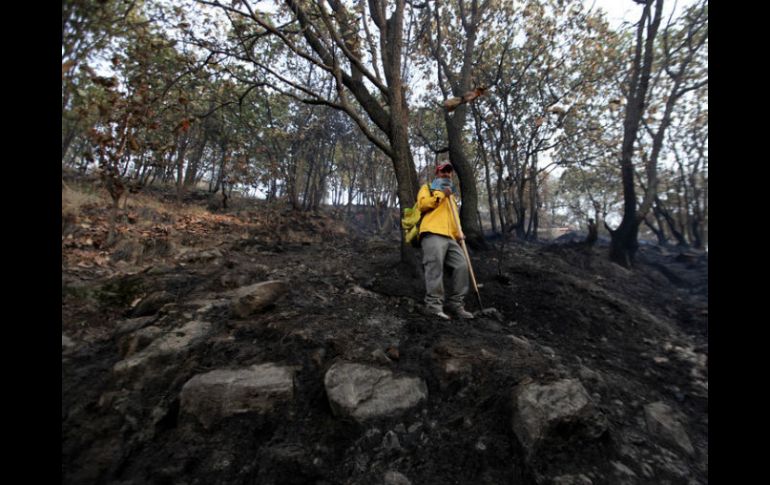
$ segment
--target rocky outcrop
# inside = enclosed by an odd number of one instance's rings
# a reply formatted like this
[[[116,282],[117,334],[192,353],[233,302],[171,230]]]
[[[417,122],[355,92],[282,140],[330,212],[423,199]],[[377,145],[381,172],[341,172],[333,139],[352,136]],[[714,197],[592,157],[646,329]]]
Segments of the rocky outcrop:
[[[245,318],[261,311],[268,306],[272,304],[279,298],[288,291],[288,285],[286,281],[280,280],[272,280],[240,288],[233,293],[233,312],[241,318]]]
[[[225,417],[248,412],[267,414],[281,404],[290,401],[293,397],[294,368],[282,366],[272,363],[266,363],[239,369],[221,369],[194,376],[183,386],[180,396],[180,405],[182,410],[194,416],[206,427]]]
[[[569,438],[573,439],[592,440],[604,433],[607,427],[606,417],[593,405],[590,397],[580,381],[573,379],[565,379],[549,384],[528,383],[515,387],[513,394],[513,413],[512,426],[514,432],[529,456],[536,454],[545,442],[556,438],[559,428],[569,427],[571,431]]]
[[[336,415],[352,418],[360,423],[372,418],[391,417],[413,408],[428,397],[427,385],[421,378],[407,377],[395,377],[391,371],[353,363],[336,363],[326,373],[324,383],[331,408]]]

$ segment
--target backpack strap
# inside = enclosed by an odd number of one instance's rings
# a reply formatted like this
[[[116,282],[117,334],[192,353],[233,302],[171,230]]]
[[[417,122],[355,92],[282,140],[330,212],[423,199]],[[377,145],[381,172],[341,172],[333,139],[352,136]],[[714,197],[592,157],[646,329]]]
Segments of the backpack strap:
[[[418,229],[426,213],[421,211],[420,213],[420,217],[416,225]],[[432,189],[431,189],[429,184],[424,184],[424,186],[428,188],[428,190],[432,196]],[[418,230],[418,241],[421,241],[422,237],[423,236],[419,233],[419,228]],[[418,198],[417,205],[419,205],[419,196]]]

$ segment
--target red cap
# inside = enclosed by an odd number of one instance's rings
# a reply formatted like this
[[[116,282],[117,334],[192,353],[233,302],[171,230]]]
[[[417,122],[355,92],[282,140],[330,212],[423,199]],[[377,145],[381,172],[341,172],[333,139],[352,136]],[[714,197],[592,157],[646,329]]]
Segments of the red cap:
[[[442,171],[446,168],[448,167],[453,169],[453,167],[450,162],[445,162],[440,164],[436,167],[435,172],[437,174]]]

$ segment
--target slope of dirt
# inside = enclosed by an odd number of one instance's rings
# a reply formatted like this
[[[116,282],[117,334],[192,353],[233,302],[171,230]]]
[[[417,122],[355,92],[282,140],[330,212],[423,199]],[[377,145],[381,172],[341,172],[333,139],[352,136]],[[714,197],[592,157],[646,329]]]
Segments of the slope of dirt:
[[[643,245],[636,268],[630,271],[607,262],[605,247],[589,249],[578,245],[509,244],[504,251],[475,252],[472,256],[484,306],[498,310],[481,314],[472,293],[467,306],[479,316],[471,321],[443,321],[421,315],[422,283],[399,268],[399,248],[395,239],[348,234],[328,217],[252,207],[225,214],[165,214],[159,209],[122,224],[123,243],[106,250],[93,242],[104,241],[103,210],[95,205],[83,209],[63,230],[62,307],[62,483],[180,484],[303,483],[334,484],[405,483],[422,484],[529,483],[708,483],[708,255]],[[234,369],[270,361],[295,368],[293,399],[267,414],[247,412],[225,418],[207,428],[180,407],[180,390],[193,376],[216,369]],[[566,378],[579,379],[607,421],[607,431],[595,440],[574,440],[568,428],[536,456],[528,456],[511,425],[513,388],[529,382],[549,383]],[[334,414],[328,400],[323,378],[334,362],[357,362],[425,380],[429,398],[398,416],[360,423]],[[157,336],[150,329],[175,330],[192,320],[207,320],[212,329],[202,344],[134,373],[117,374],[114,364],[150,345]],[[265,280],[287,280],[289,291],[265,309],[247,318],[237,317],[228,301],[231,290]],[[644,406],[661,401],[673,409],[694,450],[690,454],[649,429]],[[447,373],[449,361],[460,364],[463,372]]]

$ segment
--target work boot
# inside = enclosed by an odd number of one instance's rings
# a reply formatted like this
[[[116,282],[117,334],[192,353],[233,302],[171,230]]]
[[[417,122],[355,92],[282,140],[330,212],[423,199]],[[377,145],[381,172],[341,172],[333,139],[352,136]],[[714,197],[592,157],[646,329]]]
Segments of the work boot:
[[[450,313],[458,317],[458,318],[467,319],[471,319],[475,318],[473,314],[469,312],[462,307],[458,307],[460,308],[454,308],[449,310]]]
[[[422,314],[427,316],[436,317],[447,320],[451,320],[450,316],[440,309],[429,307],[424,306],[420,308]]]

